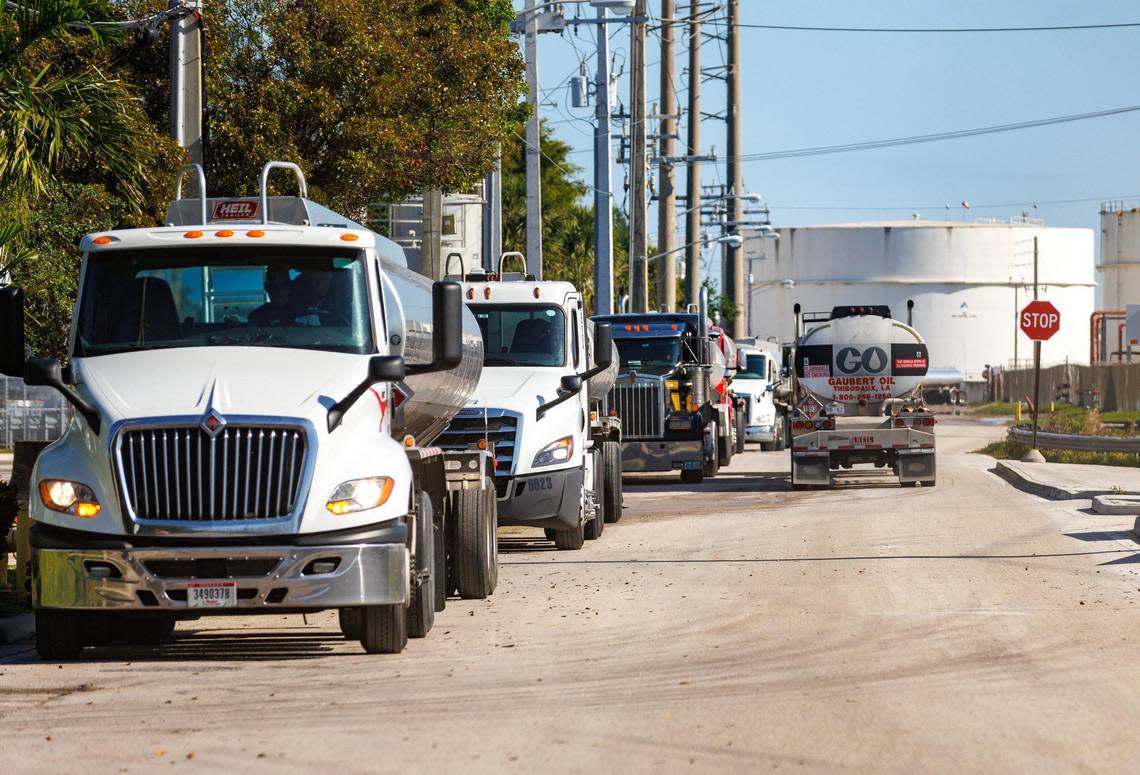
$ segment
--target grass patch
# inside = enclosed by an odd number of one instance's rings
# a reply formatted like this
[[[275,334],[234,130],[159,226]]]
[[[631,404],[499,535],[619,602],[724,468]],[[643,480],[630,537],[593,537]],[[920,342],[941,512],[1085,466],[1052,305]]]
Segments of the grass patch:
[[[1104,465],[1140,468],[1140,456],[1134,453],[1114,452],[1098,452],[1041,448],[1040,451],[1048,462],[1082,464]],[[1019,460],[1030,450],[1029,444],[1006,440],[991,443],[975,452],[985,454],[996,459]]]

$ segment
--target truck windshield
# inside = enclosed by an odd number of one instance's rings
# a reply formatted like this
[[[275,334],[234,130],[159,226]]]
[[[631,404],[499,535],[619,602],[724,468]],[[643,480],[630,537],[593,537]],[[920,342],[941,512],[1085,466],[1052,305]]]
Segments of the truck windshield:
[[[654,337],[650,338],[620,338],[614,339],[621,359],[621,369],[665,374],[676,367],[681,362],[681,341],[679,337]]]
[[[746,355],[744,368],[738,371],[736,375],[736,379],[767,379],[767,355],[750,353]]]
[[[471,307],[480,328],[484,342],[485,366],[565,366],[565,316],[561,308],[552,306],[522,305],[475,305]]]
[[[269,246],[210,248],[163,248],[90,254],[81,295],[75,356],[84,357],[151,349],[218,346],[281,347],[367,354],[373,350],[363,254],[360,250]]]

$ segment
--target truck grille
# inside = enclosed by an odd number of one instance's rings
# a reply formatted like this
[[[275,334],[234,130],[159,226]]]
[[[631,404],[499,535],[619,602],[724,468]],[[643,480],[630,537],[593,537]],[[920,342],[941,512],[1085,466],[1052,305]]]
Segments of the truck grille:
[[[297,504],[306,452],[306,435],[298,428],[228,425],[212,437],[199,426],[126,431],[119,437],[118,461],[127,509],[136,519],[190,521],[278,519],[290,516]]]
[[[497,410],[487,414],[486,418],[481,410],[475,411],[465,410],[464,415],[453,418],[447,429],[443,432],[436,445],[443,449],[466,449],[484,439],[493,446],[495,454],[495,479],[497,494],[502,498],[505,494],[506,479],[514,472],[517,429],[517,418]]]
[[[661,381],[653,381],[633,381],[617,382],[611,393],[610,406],[615,409],[622,424],[622,439],[660,438],[664,436],[664,388]]]

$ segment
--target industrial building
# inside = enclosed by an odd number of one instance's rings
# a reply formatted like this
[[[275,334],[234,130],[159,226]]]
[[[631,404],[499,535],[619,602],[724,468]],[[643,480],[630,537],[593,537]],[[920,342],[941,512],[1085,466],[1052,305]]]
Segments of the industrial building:
[[[1090,228],[1052,228],[1030,220],[960,222],[907,220],[779,228],[777,240],[746,232],[747,324],[750,335],[790,341],[793,335],[793,305],[798,302],[805,311],[824,311],[838,305],[889,304],[896,318],[906,319],[907,300],[914,300],[914,325],[927,340],[932,368],[960,370],[967,381],[980,381],[985,365],[1022,366],[1032,363],[1032,343],[1018,330],[1017,312],[1032,296],[1034,243],[1037,239],[1040,296],[1053,302],[1063,314],[1060,332],[1042,346],[1043,363],[1089,362],[1089,321],[1095,305],[1094,234]]]

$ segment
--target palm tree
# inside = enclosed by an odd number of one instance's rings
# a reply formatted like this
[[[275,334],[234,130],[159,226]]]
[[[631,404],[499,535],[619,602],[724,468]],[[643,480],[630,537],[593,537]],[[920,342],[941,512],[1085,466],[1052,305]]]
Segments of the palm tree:
[[[12,209],[23,210],[35,196],[45,193],[52,180],[66,168],[81,168],[97,173],[122,193],[128,202],[138,200],[140,180],[146,174],[145,152],[135,141],[140,131],[138,102],[125,84],[106,70],[107,50],[116,28],[104,25],[99,6],[89,0],[19,0],[19,4],[4,1],[0,6],[0,200],[11,217]]]

